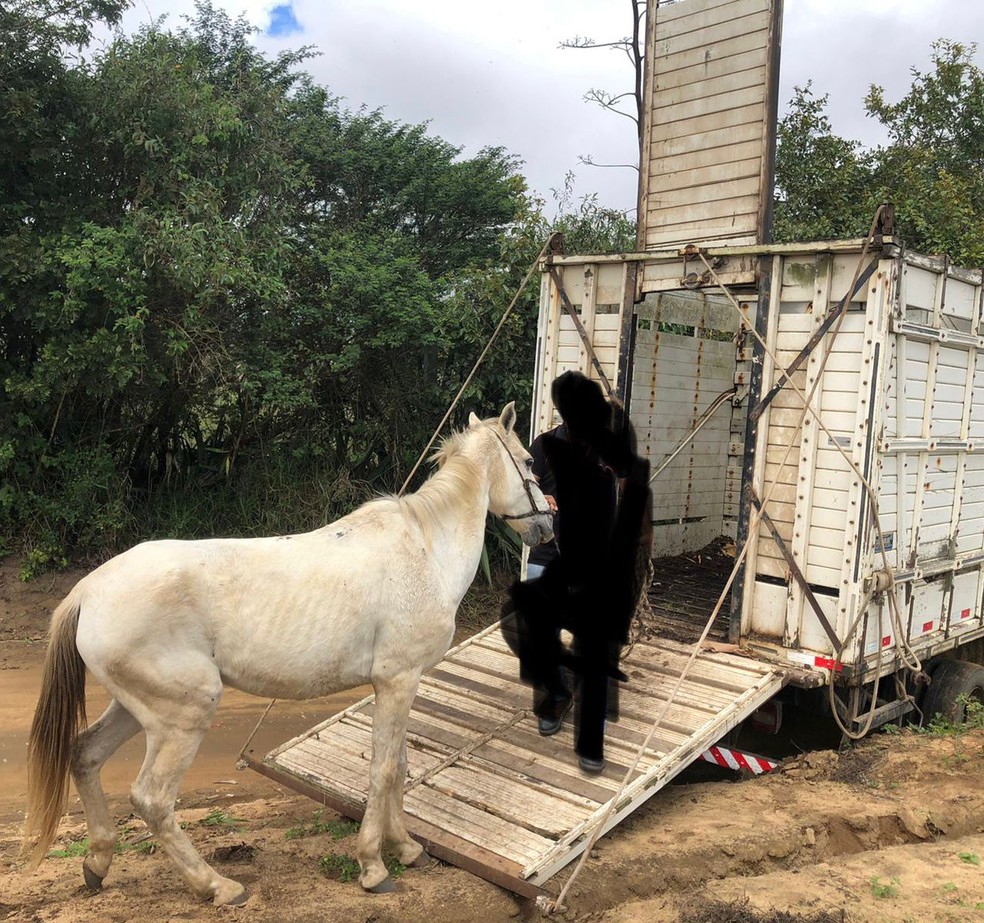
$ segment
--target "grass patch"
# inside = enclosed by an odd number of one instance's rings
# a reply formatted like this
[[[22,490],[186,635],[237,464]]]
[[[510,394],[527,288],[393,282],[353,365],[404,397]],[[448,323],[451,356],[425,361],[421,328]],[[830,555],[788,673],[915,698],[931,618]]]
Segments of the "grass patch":
[[[958,854],[961,861],[975,866],[980,866],[981,860],[977,854],[969,852],[962,852]]]
[[[330,878],[344,882],[352,881],[358,878],[360,870],[357,860],[345,854],[330,853],[322,857],[319,862],[319,866],[324,874]]]
[[[358,822],[345,818],[334,819],[326,821],[322,820],[323,811],[319,810],[314,813],[314,819],[311,824],[302,824],[289,828],[284,835],[288,839],[296,839],[319,835],[327,834],[336,840],[343,839],[356,833],[361,826]]]
[[[89,853],[89,841],[87,836],[83,838],[69,842],[65,847],[51,850],[47,853],[48,858],[64,859],[69,858],[83,858]],[[131,853],[154,853],[158,848],[159,844],[151,839],[143,839],[136,842],[118,842],[114,848],[114,854]]]
[[[394,880],[400,877],[407,868],[394,857],[384,858],[384,863],[390,875]]]
[[[969,699],[965,694],[957,697],[957,703],[963,706],[965,717],[963,721],[954,723],[937,712],[924,727],[916,730],[934,737],[944,737],[960,735],[968,730],[984,729],[984,703]]]
[[[900,883],[898,879],[893,877],[889,882],[882,882],[878,876],[870,878],[870,885],[873,896],[878,899],[889,899],[898,896]]]
[[[234,828],[246,823],[245,819],[235,817],[219,809],[215,809],[198,821],[198,825],[207,826],[222,826]]]
[[[55,858],[59,859],[72,858],[83,858],[88,854],[89,846],[88,837],[76,841],[72,841],[62,848],[50,850],[47,854],[48,858]]]
[[[118,843],[114,852],[121,853],[153,854],[159,848],[159,844],[154,840],[150,839],[146,839],[131,843]]]
[[[322,872],[330,878],[343,882],[347,882],[358,879],[360,871],[358,861],[349,855],[341,853],[331,853],[322,857],[319,861],[319,866]],[[406,867],[393,857],[384,859],[384,863],[390,876],[395,880],[401,876]]]

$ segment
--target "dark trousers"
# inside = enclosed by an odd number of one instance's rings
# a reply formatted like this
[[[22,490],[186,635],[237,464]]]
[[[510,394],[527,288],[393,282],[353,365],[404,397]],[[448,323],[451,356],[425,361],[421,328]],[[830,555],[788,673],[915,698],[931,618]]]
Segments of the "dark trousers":
[[[539,681],[534,687],[533,696],[533,710],[538,718],[554,719],[563,716],[572,697],[572,693],[566,677],[566,671],[562,665],[563,653],[563,646],[560,640],[561,628],[557,627],[551,630],[553,635],[548,644],[544,657],[544,669]]]
[[[593,760],[603,759],[605,724],[607,717],[617,721],[618,687],[611,674],[613,667],[617,668],[619,646],[602,638],[583,638],[575,638],[574,654],[577,661],[577,689],[575,719],[575,750],[580,755]]]
[[[611,678],[618,675],[619,646],[602,628],[606,607],[603,594],[591,594],[579,600],[572,599],[563,585],[553,585],[548,577],[526,583],[516,583],[511,590],[512,609],[502,620],[503,635],[520,660],[522,678],[534,686],[534,712],[540,718],[556,718],[562,714],[573,695],[563,669],[568,665],[576,683],[575,750],[589,759],[602,759],[606,718],[617,720],[617,686]],[[575,638],[572,650],[567,651],[559,638],[562,626],[570,629]]]

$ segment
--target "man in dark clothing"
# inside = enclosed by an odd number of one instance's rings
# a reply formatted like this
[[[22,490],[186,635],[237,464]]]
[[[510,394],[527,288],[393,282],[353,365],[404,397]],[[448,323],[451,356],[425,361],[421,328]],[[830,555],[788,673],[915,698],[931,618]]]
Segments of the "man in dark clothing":
[[[551,736],[561,729],[564,717],[572,701],[573,696],[559,658],[551,655],[545,663],[545,672],[534,690],[534,712],[538,717],[538,730],[542,736]],[[560,425],[536,437],[531,444],[530,451],[533,458],[532,472],[551,510],[557,514],[556,491],[556,480],[549,465],[544,447],[544,440],[553,438],[566,442],[567,434],[565,424]],[[527,561],[527,581],[540,580],[547,568],[559,555],[557,525],[555,520],[554,539],[531,548]],[[557,623],[552,630],[559,644],[561,627]],[[553,649],[553,638],[548,646]]]
[[[515,584],[510,592],[516,620],[503,627],[504,635],[520,658],[522,676],[536,688],[535,710],[539,718],[557,720],[570,700],[556,681],[559,664],[567,663],[578,676],[575,746],[582,769],[599,773],[605,766],[603,754],[605,717],[610,713],[609,680],[621,676],[617,666],[620,648],[626,641],[635,603],[637,551],[644,523],[648,523],[648,463],[636,456],[630,426],[622,413],[612,427],[613,410],[597,383],[576,372],[566,372],[553,382],[552,398],[566,426],[566,440],[548,432],[541,437],[544,454],[555,482],[559,555],[548,563],[540,580]],[[572,652],[565,651],[558,638],[558,628],[567,628],[575,638]]]
[[[562,424],[545,433],[537,436],[530,445],[530,453],[534,459],[531,471],[547,502],[553,512],[557,512],[556,497],[556,482],[547,460],[543,445],[544,438],[554,437],[567,441],[566,427]],[[547,565],[557,557],[559,553],[556,533],[551,541],[537,545],[529,550],[527,562],[527,580],[539,579]]]

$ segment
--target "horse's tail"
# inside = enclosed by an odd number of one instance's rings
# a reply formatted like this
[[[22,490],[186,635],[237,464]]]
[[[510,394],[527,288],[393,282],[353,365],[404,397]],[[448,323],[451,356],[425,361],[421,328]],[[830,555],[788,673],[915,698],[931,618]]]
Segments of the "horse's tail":
[[[31,868],[36,867],[44,857],[54,838],[68,798],[69,776],[74,740],[86,723],[85,702],[85,666],[75,644],[81,604],[80,594],[74,589],[54,612],[49,632],[49,645],[43,667],[41,691],[29,735],[27,760],[28,804],[22,852]]]

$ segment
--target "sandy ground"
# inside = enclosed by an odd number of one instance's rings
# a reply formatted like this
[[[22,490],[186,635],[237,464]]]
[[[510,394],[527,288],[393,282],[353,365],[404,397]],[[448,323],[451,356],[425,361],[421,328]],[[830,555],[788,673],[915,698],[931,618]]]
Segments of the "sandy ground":
[[[786,761],[782,772],[745,781],[729,776],[704,782],[696,771],[662,792],[598,844],[570,892],[562,919],[640,923],[847,921],[854,923],[984,921],[984,730],[939,738],[911,732],[877,735],[848,752],[814,751]],[[224,873],[245,883],[253,896],[243,907],[217,909],[191,895],[130,809],[126,794],[143,753],[141,741],[132,742],[108,764],[103,779],[126,842],[99,894],[84,890],[79,855],[47,858],[37,871],[25,875],[16,864],[24,802],[24,744],[36,697],[48,614],[78,574],[20,583],[15,565],[0,563],[0,920],[21,923],[88,923],[233,919],[258,923],[356,921],[419,923],[540,919],[537,907],[457,868],[437,863],[401,874],[395,894],[371,897],[337,871],[324,871],[322,858],[354,856],[354,831],[337,816],[251,772],[236,772],[235,760],[267,702],[229,692],[181,792],[178,815],[201,852]],[[305,703],[278,704],[250,746],[260,755],[358,697],[357,692]],[[73,793],[57,847],[75,853],[86,828]],[[98,687],[91,691],[91,714],[97,714],[104,699]],[[569,869],[547,884],[556,894]]]

